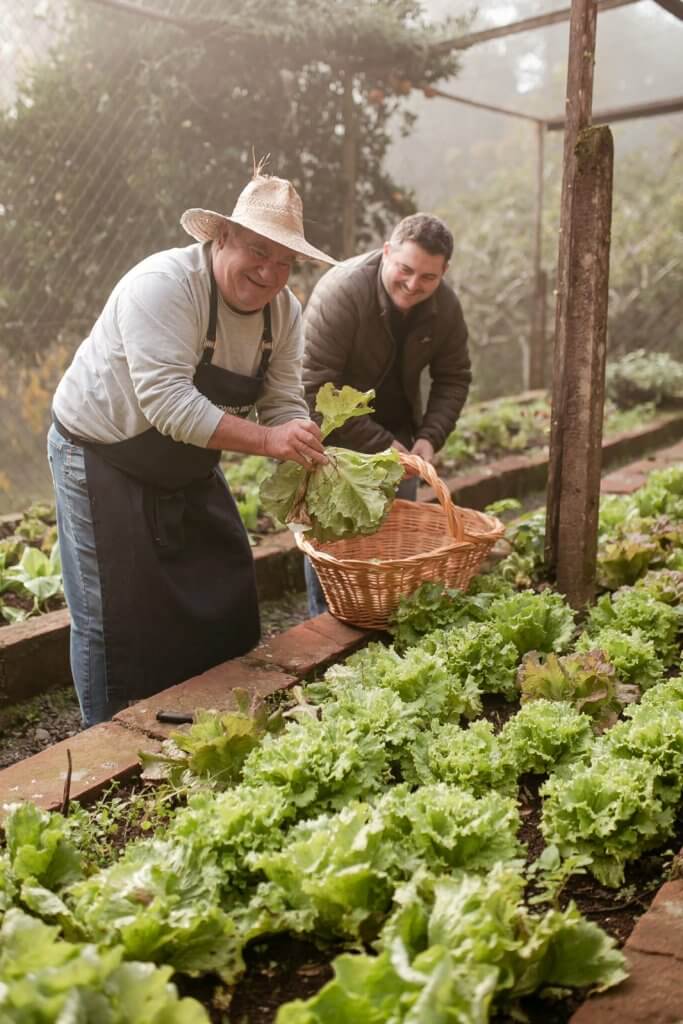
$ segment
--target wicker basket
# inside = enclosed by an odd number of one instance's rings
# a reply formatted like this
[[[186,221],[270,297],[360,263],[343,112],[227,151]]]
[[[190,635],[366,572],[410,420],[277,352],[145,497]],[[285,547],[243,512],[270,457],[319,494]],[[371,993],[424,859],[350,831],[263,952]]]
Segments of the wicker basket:
[[[385,521],[376,533],[330,542],[307,540],[305,532],[296,534],[296,543],[314,566],[331,613],[343,621],[362,628],[382,628],[386,626],[401,597],[412,592],[425,581],[440,582],[451,588],[465,589],[496,541],[503,535],[504,526],[498,519],[473,510],[458,508],[452,502],[447,488],[432,466],[417,456],[399,453],[402,464],[416,472],[436,493],[438,504],[419,501],[395,500]]]

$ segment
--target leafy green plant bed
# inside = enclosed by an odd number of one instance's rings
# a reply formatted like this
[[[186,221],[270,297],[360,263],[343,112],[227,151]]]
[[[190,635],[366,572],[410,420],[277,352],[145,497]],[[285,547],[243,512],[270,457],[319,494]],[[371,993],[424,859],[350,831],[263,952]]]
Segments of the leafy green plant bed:
[[[20,622],[31,616],[64,607],[60,560],[57,542],[54,507],[47,503],[37,503],[29,507],[19,521],[0,529],[0,625]]]
[[[0,526],[0,626],[17,623],[34,616],[65,607],[56,535],[54,506],[47,503],[35,503],[17,521]],[[468,407],[442,453],[442,475],[489,462],[511,453],[531,453],[543,449],[548,442],[550,415],[547,399],[537,399],[530,402],[503,399]],[[221,462],[252,544],[257,547],[266,537],[282,530],[282,526],[263,510],[260,496],[262,483],[273,471],[275,463],[257,456],[244,456],[226,453]],[[656,413],[655,403],[650,403],[622,411],[608,403],[605,427],[605,435],[648,423]]]
[[[441,475],[452,474],[474,466],[489,463],[511,454],[531,454],[547,450],[550,430],[550,405],[547,396],[531,400],[503,399],[468,406],[461,416],[456,429],[447,441],[440,455]],[[282,528],[275,519],[264,512],[260,499],[261,484],[274,470],[274,463],[257,456],[244,457],[226,454],[221,462],[253,544],[258,544],[264,535]],[[612,401],[606,403],[604,432],[607,436],[648,424],[657,416],[655,402],[642,404],[628,409],[619,409]],[[296,466],[291,466],[291,473],[296,474]]]
[[[85,1020],[184,1022],[214,1021],[290,1024],[422,1021],[564,1021],[587,992],[621,983],[627,972],[618,945],[667,872],[683,837],[683,682],[680,676],[681,594],[683,590],[683,469],[658,472],[634,498],[610,500],[602,507],[600,563],[605,594],[581,621],[540,576],[540,530],[533,518],[512,531],[510,553],[493,573],[477,578],[467,595],[428,584],[403,602],[394,622],[392,643],[373,643],[304,685],[261,703],[239,694],[233,712],[201,715],[146,762],[145,774],[165,779],[152,801],[163,813],[144,807],[141,827],[121,849],[100,849],[92,838],[108,824],[86,825],[80,810],[65,818],[21,806],[9,814],[0,868],[0,1010],[27,1005],[16,963],[32,976],[31,999],[43,998],[55,1021],[65,1007]],[[85,958],[91,966],[77,978],[61,968]],[[142,1000],[158,1000],[158,1014],[141,1015]],[[100,1000],[99,1018],[81,1010]],[[172,975],[186,1001],[166,985]],[[128,1016],[115,1013],[125,996]],[[187,999],[199,995],[208,1011]]]
[[[479,405],[466,406],[455,430],[447,440],[440,457],[443,464],[449,472],[457,472],[471,466],[485,464],[510,454],[530,454],[547,450],[550,434],[550,421],[551,415],[549,398],[545,396],[526,402],[505,398]],[[609,399],[605,405],[605,417],[603,431],[605,437],[646,425],[656,417],[658,411],[654,402],[642,403],[622,410]]]

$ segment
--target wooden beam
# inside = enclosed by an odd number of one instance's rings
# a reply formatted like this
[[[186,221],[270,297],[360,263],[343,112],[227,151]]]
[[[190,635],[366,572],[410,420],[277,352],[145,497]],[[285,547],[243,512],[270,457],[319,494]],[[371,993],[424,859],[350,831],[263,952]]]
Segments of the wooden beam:
[[[557,531],[556,583],[572,607],[581,609],[594,600],[600,488],[605,375],[613,164],[613,142],[609,126],[585,128],[578,137],[571,216],[572,246],[567,274],[565,388],[561,487]]]
[[[683,0],[654,0],[661,8],[680,20],[683,20]]]
[[[571,11],[566,96],[566,123],[564,143],[558,260],[550,440],[545,546],[546,561],[551,574],[557,571],[560,511],[567,397],[566,382],[566,362],[569,355],[567,329],[570,305],[569,275],[575,238],[572,229],[572,203],[576,173],[576,147],[580,131],[590,126],[591,120],[597,15],[597,0],[573,0]]]
[[[526,383],[527,389],[539,389],[544,387],[545,381],[546,347],[546,309],[547,275],[542,266],[543,207],[544,193],[544,164],[545,134],[543,122],[536,126],[536,142],[537,146],[536,175],[535,218],[533,268],[534,287],[532,305],[529,353],[529,373]]]
[[[436,44],[432,49],[438,53],[445,53],[455,50],[462,50],[467,49],[474,45],[498,38],[546,27],[550,25],[570,20],[571,8],[563,9],[545,14],[520,20],[506,25],[472,33]],[[636,2],[639,0],[598,0],[598,9],[600,13]],[[682,2],[682,0],[663,0],[664,3],[671,3]]]
[[[676,112],[683,110],[683,96],[680,96],[638,105],[608,109],[593,114],[592,119],[594,124],[602,124],[634,119],[654,117]],[[555,117],[546,120],[547,130],[552,131],[563,130],[565,125],[565,117]]]
[[[514,117],[538,124],[544,125],[545,121],[541,118],[523,113],[511,109],[474,100],[443,91],[430,85],[423,84],[415,87],[422,90],[425,96],[428,98],[436,97],[443,98],[473,107]]]

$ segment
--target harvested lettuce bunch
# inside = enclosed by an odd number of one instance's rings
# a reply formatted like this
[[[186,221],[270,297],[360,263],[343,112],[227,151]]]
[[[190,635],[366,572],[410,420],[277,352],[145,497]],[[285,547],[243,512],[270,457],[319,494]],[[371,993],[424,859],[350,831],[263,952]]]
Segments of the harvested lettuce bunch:
[[[364,454],[337,447],[327,447],[328,462],[324,465],[316,465],[310,470],[291,461],[280,463],[272,474],[261,486],[261,502],[265,512],[282,523],[299,523],[309,528],[311,537],[319,541],[327,541],[376,532],[388,513],[398,485],[404,474],[398,454],[393,448],[374,454]],[[345,385],[340,391],[328,382],[317,392],[316,409],[322,416],[321,432],[323,439],[348,419],[370,413],[374,390],[363,393]]]

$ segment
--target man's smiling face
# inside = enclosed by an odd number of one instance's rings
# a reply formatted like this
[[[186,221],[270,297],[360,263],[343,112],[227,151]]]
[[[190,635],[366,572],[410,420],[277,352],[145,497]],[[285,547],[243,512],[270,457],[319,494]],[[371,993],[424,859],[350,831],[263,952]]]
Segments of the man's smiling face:
[[[227,231],[216,240],[213,251],[213,269],[219,291],[229,306],[241,312],[250,312],[263,309],[286,285],[296,256],[295,252],[246,228],[230,225]]]
[[[448,266],[446,259],[442,254],[431,254],[414,241],[405,241],[399,244],[388,242],[384,244],[381,274],[383,284],[393,304],[403,312],[407,312],[416,305],[424,301],[436,291]]]

